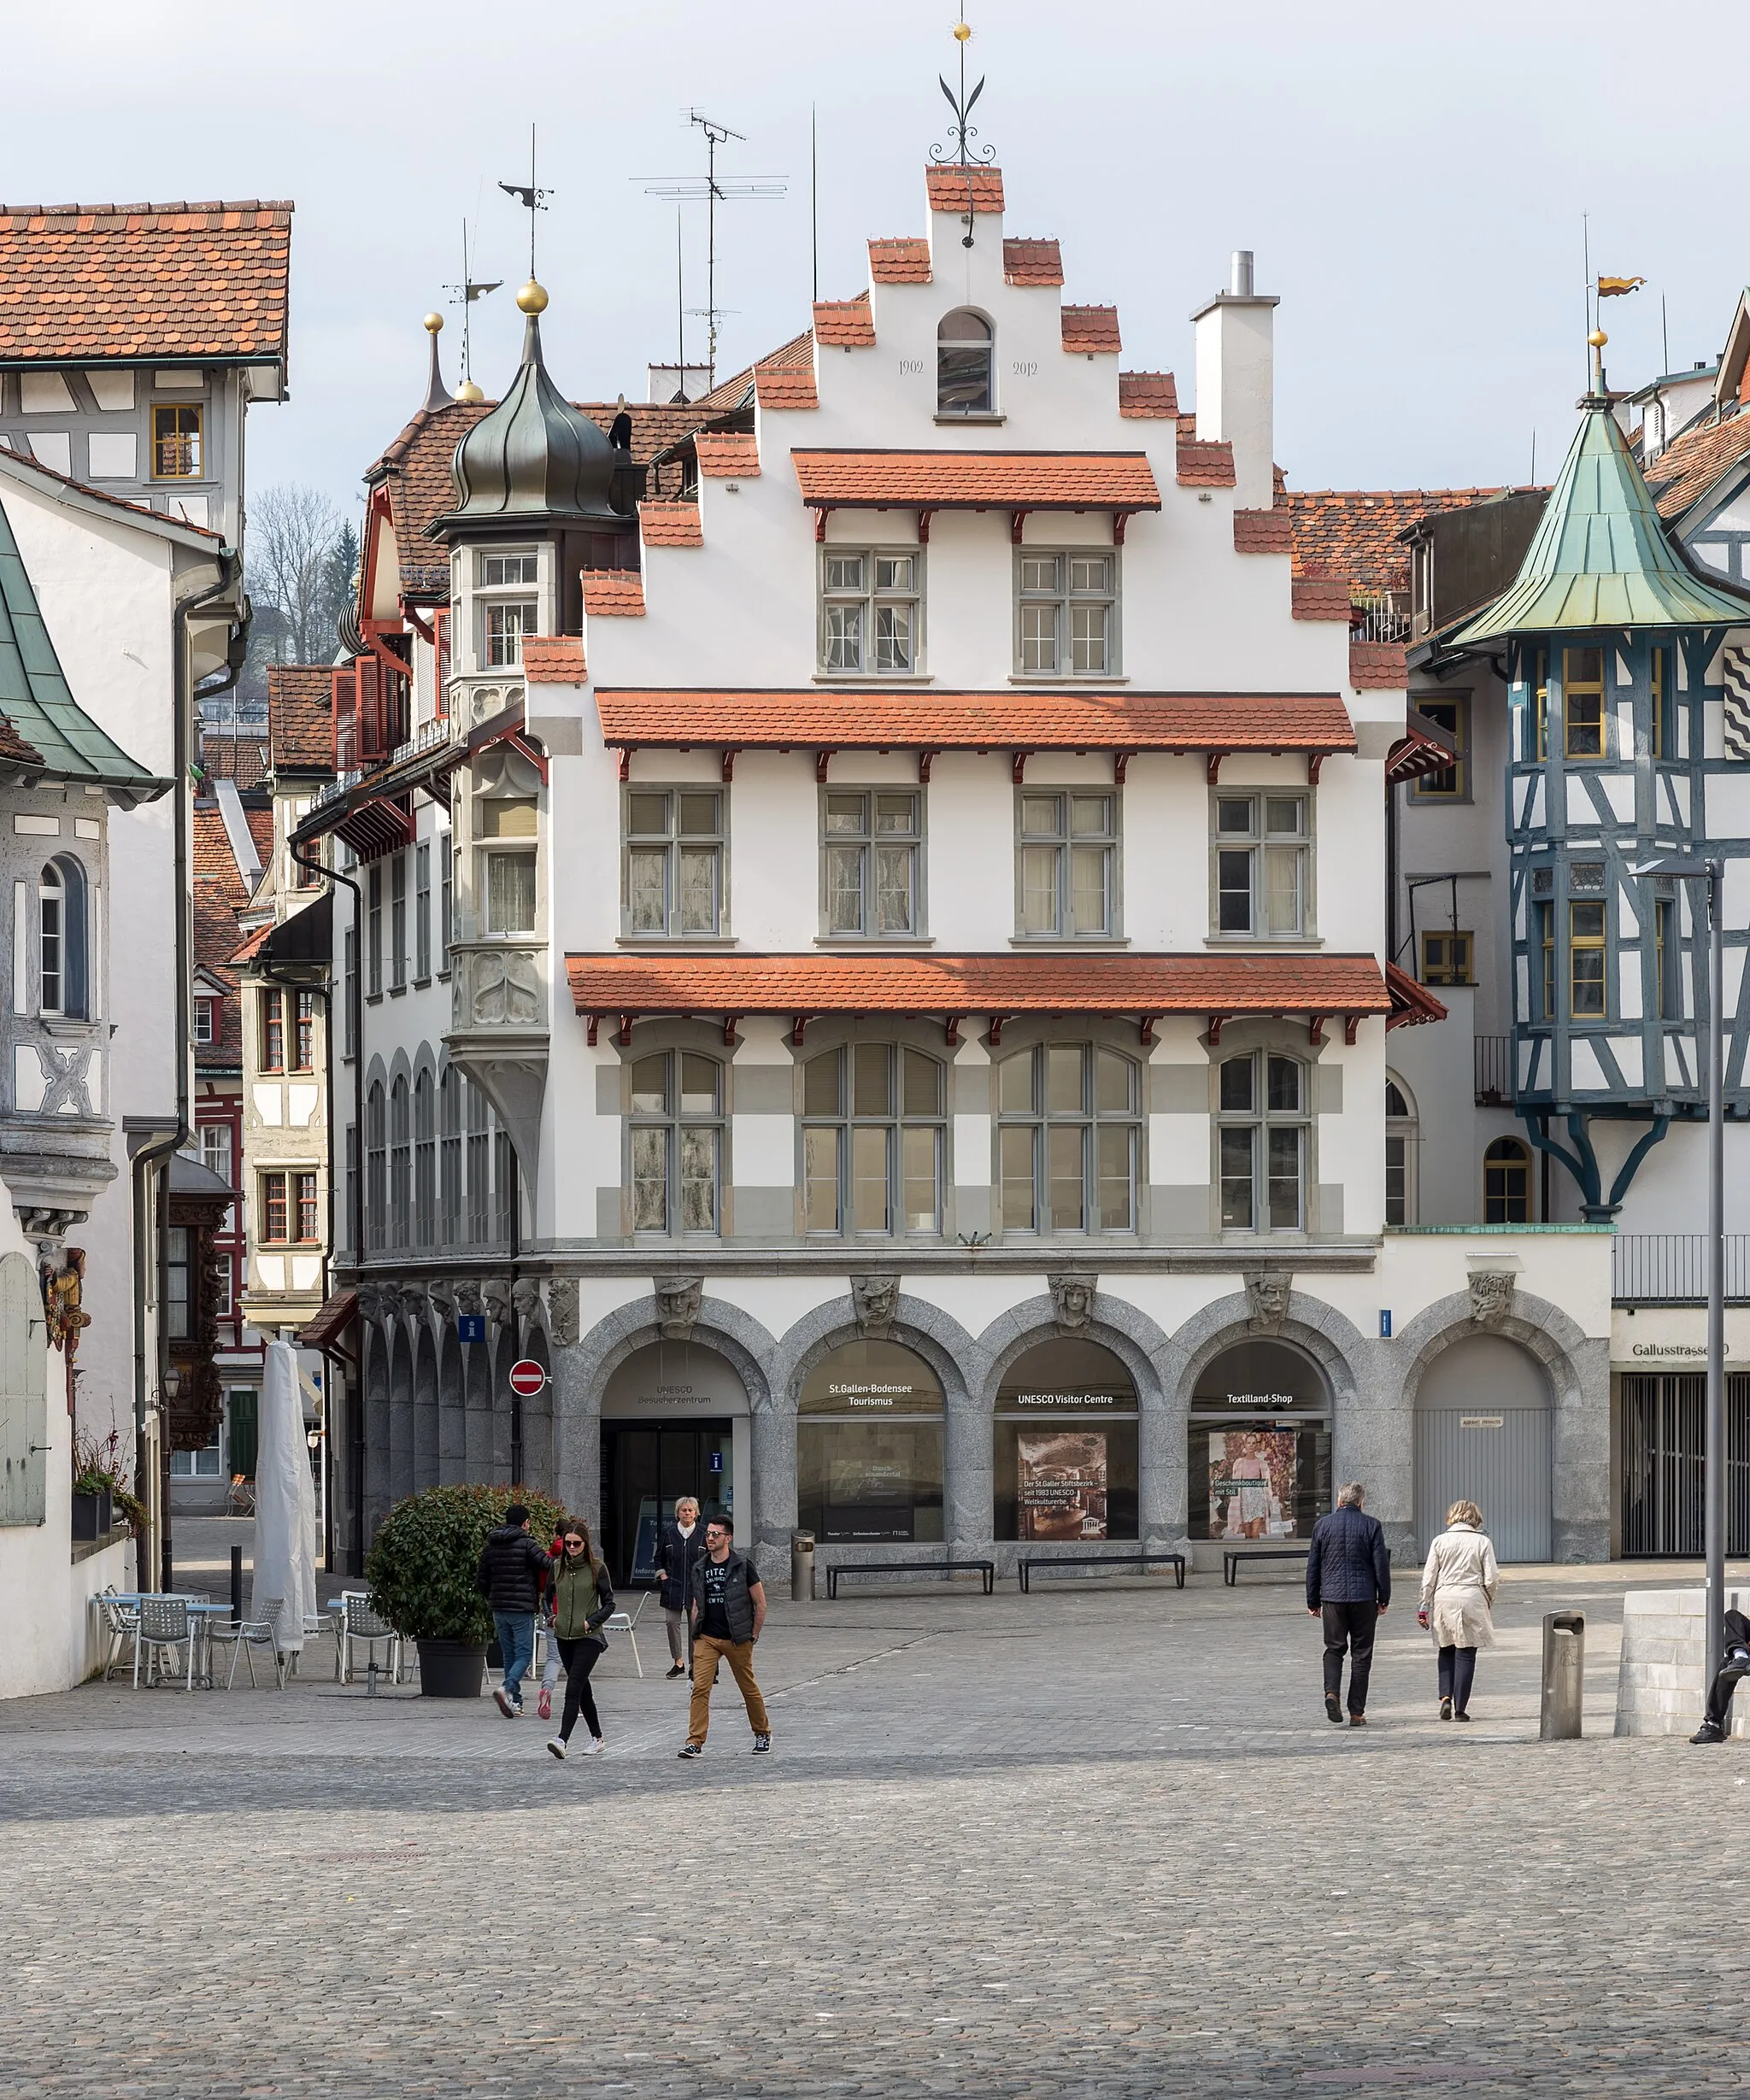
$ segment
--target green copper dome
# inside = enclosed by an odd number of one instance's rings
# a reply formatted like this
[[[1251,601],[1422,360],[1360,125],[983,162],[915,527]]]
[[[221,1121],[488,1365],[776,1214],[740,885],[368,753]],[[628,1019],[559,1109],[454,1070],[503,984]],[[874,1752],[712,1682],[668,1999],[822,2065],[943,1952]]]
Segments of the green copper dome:
[[[1750,625],[1750,595],[1706,581],[1689,567],[1668,535],[1609,402],[1600,395],[1584,400],[1583,420],[1512,585],[1448,638],[1448,648],[1472,647],[1526,633]]]

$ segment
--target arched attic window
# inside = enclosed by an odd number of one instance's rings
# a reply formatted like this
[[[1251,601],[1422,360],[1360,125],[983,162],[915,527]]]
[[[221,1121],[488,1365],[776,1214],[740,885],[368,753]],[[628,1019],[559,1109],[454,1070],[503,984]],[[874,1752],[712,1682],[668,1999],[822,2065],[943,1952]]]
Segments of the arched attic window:
[[[38,882],[39,1010],[44,1015],[85,1018],[88,1011],[88,907],[85,871],[78,859],[62,855],[44,865]]]
[[[962,308],[945,315],[938,328],[937,373],[937,413],[944,414],[990,414],[994,409],[994,337],[990,323],[978,313]]]

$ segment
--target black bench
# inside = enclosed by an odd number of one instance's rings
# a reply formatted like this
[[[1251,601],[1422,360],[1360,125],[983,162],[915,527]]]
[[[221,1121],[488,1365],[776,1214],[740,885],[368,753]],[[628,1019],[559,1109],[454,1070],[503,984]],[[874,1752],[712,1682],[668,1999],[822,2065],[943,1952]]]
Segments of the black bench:
[[[1260,1560],[1289,1560],[1305,1562],[1311,1548],[1306,1544],[1293,1546],[1225,1550],[1224,1553],[1224,1576],[1227,1587],[1236,1587],[1238,1567],[1241,1563]]]
[[[897,1562],[831,1565],[827,1570],[827,1589],[829,1599],[836,1598],[838,1581],[842,1575],[882,1575],[896,1574],[938,1573],[946,1575],[962,1571],[976,1571],[982,1575],[984,1595],[993,1595],[995,1574],[995,1562],[984,1559],[936,1559],[925,1561]]]
[[[1031,1570],[1065,1568],[1107,1567],[1135,1567],[1145,1570],[1149,1565],[1170,1565],[1173,1569],[1178,1590],[1184,1587],[1185,1562],[1183,1555],[1175,1552],[1140,1552],[1079,1556],[1041,1556],[1020,1559],[1017,1567],[1020,1593],[1030,1593]]]

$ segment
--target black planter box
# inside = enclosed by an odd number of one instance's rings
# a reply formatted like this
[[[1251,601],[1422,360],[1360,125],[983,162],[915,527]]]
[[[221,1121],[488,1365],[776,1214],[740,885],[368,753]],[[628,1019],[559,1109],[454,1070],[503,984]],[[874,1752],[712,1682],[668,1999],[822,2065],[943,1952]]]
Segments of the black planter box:
[[[113,1527],[112,1494],[106,1489],[99,1493],[87,1493],[75,1491],[72,1497],[72,1540],[79,1542],[91,1542],[107,1537]]]
[[[479,1699],[483,1691],[486,1651],[484,1645],[455,1640],[423,1640],[416,1643],[420,1658],[420,1689],[423,1696]]]

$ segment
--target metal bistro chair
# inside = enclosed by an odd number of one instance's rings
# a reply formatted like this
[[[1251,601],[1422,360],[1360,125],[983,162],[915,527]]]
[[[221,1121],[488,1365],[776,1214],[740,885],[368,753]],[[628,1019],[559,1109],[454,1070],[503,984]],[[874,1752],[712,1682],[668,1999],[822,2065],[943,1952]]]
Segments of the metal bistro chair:
[[[343,1683],[351,1682],[353,1644],[362,1641],[367,1647],[367,1665],[374,1661],[374,1645],[380,1641],[388,1646],[391,1683],[400,1684],[403,1642],[394,1628],[371,1610],[367,1595],[363,1593],[344,1593],[337,1623],[337,1636],[339,1646],[337,1675]]]
[[[141,1597],[134,1659],[134,1686],[138,1689],[142,1657],[146,1662],[149,1686],[159,1681],[159,1661],[163,1652],[186,1649],[186,1690],[193,1690],[197,1628],[185,1598],[150,1594]]]
[[[97,1598],[107,1642],[103,1681],[111,1681],[115,1670],[123,1665],[124,1645],[137,1654],[138,1641],[139,1612],[137,1605],[120,1602],[112,1583]]]
[[[641,1593],[637,1604],[631,1612],[616,1611],[603,1622],[604,1634],[624,1632],[629,1638],[638,1676],[643,1679],[643,1674],[636,1641],[635,1627],[653,1592],[647,1590]]]
[[[262,1616],[256,1620],[219,1621],[209,1625],[206,1635],[208,1645],[229,1644],[233,1651],[226,1689],[233,1687],[236,1665],[240,1654],[247,1662],[251,1688],[257,1687],[253,1666],[253,1649],[259,1645],[271,1651],[278,1688],[284,1691],[290,1658],[279,1645],[279,1622],[283,1604],[282,1599],[269,1599],[262,1606]]]

